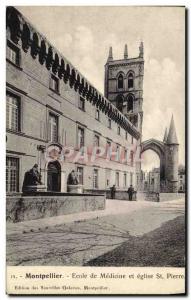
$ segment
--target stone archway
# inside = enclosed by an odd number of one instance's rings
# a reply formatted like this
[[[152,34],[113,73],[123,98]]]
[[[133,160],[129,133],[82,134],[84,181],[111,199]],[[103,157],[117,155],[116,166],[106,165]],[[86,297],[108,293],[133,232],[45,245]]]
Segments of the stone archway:
[[[151,150],[155,152],[158,156],[160,160],[160,179],[161,181],[165,180],[165,147],[164,143],[155,139],[150,139],[143,142],[142,141],[141,148],[141,154],[146,151],[149,150]]]

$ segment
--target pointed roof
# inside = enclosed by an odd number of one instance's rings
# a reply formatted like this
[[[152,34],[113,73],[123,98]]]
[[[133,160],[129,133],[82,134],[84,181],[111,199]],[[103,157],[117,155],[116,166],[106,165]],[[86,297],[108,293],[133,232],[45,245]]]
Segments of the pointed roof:
[[[167,141],[167,144],[178,144],[178,142],[176,132],[174,121],[173,114],[172,116],[170,126],[168,135],[167,139],[166,143]]]
[[[167,140],[168,131],[167,133],[167,127],[166,127],[164,136],[163,141],[165,144]]]
[[[128,59],[128,55],[127,44],[125,44],[124,53],[124,59]]]
[[[113,61],[112,47],[109,48],[109,54],[107,62],[108,61]]]

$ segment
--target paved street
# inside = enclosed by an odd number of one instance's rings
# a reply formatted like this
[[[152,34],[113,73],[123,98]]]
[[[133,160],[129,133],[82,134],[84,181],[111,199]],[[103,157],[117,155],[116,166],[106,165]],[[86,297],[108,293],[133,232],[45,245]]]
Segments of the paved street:
[[[106,200],[106,210],[102,211],[88,212],[64,216],[53,217],[49,218],[7,225],[7,265],[82,265],[95,258],[114,249],[119,246],[124,242],[128,242],[129,238],[133,236],[141,236],[159,227],[166,222],[184,214],[185,204],[184,199],[184,195],[180,195],[180,199],[163,202],[132,201]]]

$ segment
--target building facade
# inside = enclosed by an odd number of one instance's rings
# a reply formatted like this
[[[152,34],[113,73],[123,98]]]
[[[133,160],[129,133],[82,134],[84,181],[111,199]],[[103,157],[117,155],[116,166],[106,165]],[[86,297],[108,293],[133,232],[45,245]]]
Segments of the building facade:
[[[186,189],[185,188],[185,171],[179,171],[178,178],[178,191],[182,193],[185,193]]]
[[[6,183],[7,193],[16,193],[21,192],[25,173],[37,162],[42,177],[42,181],[48,191],[67,192],[67,180],[69,173],[73,170],[77,171],[79,183],[84,186],[84,190],[101,190],[110,188],[114,183],[117,189],[126,189],[132,183],[136,190],[139,184],[140,172],[141,167],[137,150],[141,143],[142,126],[143,60],[143,47],[141,43],[139,59],[130,59],[126,56],[113,67],[109,57],[105,68],[106,72],[105,87],[105,97],[100,93],[80,72],[31,25],[19,11],[12,7],[7,7],[7,48],[6,104]]]

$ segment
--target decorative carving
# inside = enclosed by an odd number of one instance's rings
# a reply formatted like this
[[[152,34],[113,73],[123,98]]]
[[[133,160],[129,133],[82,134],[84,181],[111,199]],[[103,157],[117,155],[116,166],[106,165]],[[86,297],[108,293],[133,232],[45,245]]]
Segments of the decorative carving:
[[[46,44],[44,40],[42,40],[41,43],[39,54],[39,62],[43,65],[47,58]]]
[[[39,43],[39,39],[37,34],[36,31],[33,35],[33,38],[31,46],[31,54],[34,59],[36,58],[40,50]]]
[[[59,58],[57,53],[56,52],[55,57],[53,62],[52,69],[52,70],[55,75],[58,71],[59,67]]]
[[[31,32],[28,25],[25,23],[23,26],[23,30],[21,38],[22,42],[22,47],[24,52],[27,52],[32,43]]]

